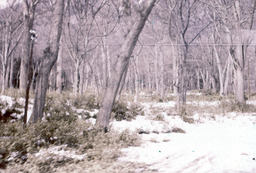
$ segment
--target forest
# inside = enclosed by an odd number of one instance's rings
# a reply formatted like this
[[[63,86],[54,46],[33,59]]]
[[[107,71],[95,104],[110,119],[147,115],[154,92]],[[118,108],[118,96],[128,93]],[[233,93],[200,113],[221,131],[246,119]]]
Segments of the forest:
[[[156,162],[134,164],[131,159],[127,162],[116,162],[125,148],[142,146],[141,136],[154,133],[159,134],[177,133],[187,134],[191,126],[203,121],[217,121],[219,114],[232,119],[231,113],[237,113],[233,121],[238,121],[241,117],[248,116],[245,122],[254,125],[247,131],[255,130],[256,92],[256,25],[255,20],[256,0],[79,0],[7,0],[5,5],[0,6],[0,110],[0,144],[5,147],[0,148],[0,169],[11,172],[23,171],[34,172],[80,172],[87,170],[91,172],[157,172],[162,169],[156,166]],[[146,130],[141,127],[122,131],[117,123],[139,121],[141,115],[145,118],[138,123],[148,123],[148,118],[163,125],[163,129],[156,130],[156,123]],[[33,159],[33,154],[44,158],[47,150],[69,151],[68,155],[76,150],[76,154],[61,159],[53,157],[45,160]],[[246,156],[255,158],[256,150],[246,152]],[[256,171],[256,167],[249,165],[247,172]],[[73,170],[77,163],[81,169]],[[232,168],[226,171],[239,171]],[[215,171],[225,170],[217,167]],[[88,161],[83,167],[84,159]],[[119,148],[113,153],[113,148]],[[169,142],[169,138],[162,141]],[[159,139],[150,139],[151,142]],[[254,139],[251,143],[256,144]],[[189,167],[188,172],[192,172]]]

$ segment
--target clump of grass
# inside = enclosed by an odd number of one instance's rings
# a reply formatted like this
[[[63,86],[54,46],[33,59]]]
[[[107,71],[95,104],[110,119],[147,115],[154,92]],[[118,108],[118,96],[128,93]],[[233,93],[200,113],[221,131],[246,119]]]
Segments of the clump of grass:
[[[163,115],[159,113],[155,115],[152,120],[159,121],[165,121],[165,119]]]
[[[205,90],[207,91],[202,91],[202,94],[200,95],[187,95],[187,101],[219,101],[223,98],[217,93],[215,93],[210,90]]]
[[[117,102],[113,107],[112,111],[113,115],[113,118],[117,120],[117,121],[128,120],[128,121],[133,119],[133,117],[131,117],[128,113],[129,109],[128,108],[128,104],[124,102]]]
[[[151,95],[151,101],[162,102],[164,102],[164,98],[162,98],[159,94],[155,93]]]
[[[195,123],[194,119],[191,117],[189,117],[184,115],[182,116],[181,116],[183,121],[188,123],[191,124]]]
[[[48,94],[46,98],[45,104],[44,113],[46,117],[48,116],[55,115],[59,116],[70,115],[75,115],[75,113],[73,109],[72,110],[72,105],[70,103],[69,98],[64,95],[62,96],[54,94]]]
[[[186,133],[185,130],[182,129],[178,127],[173,127],[172,130],[173,133]]]
[[[129,107],[130,113],[134,116],[140,115],[144,115],[144,113],[143,106],[138,103],[132,103]]]
[[[89,95],[82,95],[76,96],[72,98],[72,105],[77,108],[87,109],[91,110],[89,109],[97,109],[99,108],[99,104],[98,100],[97,100],[95,95],[91,94]]]
[[[11,89],[6,89],[4,93],[4,95],[5,95],[15,98],[25,98],[26,93],[24,92],[26,91],[21,91],[18,89],[13,89],[15,88]],[[33,96],[33,94],[31,91],[30,96]]]
[[[131,120],[136,118],[137,115],[144,115],[143,107],[141,105],[137,104],[134,103],[129,106],[128,105],[126,102],[118,102],[113,106],[112,113],[112,117],[118,121],[126,120],[131,121]]]
[[[60,159],[58,159],[51,157],[49,157],[44,160],[38,160],[38,162],[36,164],[38,168],[39,172],[45,172],[43,173],[49,172],[53,172],[51,171],[57,168],[58,170],[58,168],[66,165],[67,164],[69,164],[73,162],[73,159],[64,157]]]
[[[245,113],[245,112],[249,113],[256,112],[256,106],[254,105],[243,103],[239,103],[233,100],[222,100],[219,105],[220,106],[218,106],[221,111],[222,109],[222,113],[231,112],[240,112]]]
[[[248,94],[249,95],[249,99],[252,100],[256,100],[256,92],[252,93],[250,95]]]
[[[180,113],[179,116],[180,114],[181,119],[185,122],[192,124],[195,123],[195,122],[192,116],[193,114],[194,113],[190,111],[192,110],[190,110],[183,108]]]

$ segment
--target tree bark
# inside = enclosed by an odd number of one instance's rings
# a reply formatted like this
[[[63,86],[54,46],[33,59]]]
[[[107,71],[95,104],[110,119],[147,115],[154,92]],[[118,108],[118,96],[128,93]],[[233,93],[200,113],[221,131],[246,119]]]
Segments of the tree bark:
[[[145,1],[141,4],[143,8],[141,10],[139,13],[139,19],[135,22],[130,31],[126,37],[124,43],[122,44],[118,58],[111,73],[111,78],[109,78],[109,84],[105,91],[104,95],[99,112],[97,117],[96,124],[100,129],[102,129],[106,130],[108,125],[109,125],[111,112],[112,112],[112,108],[120,85],[121,79],[124,73],[127,66],[128,66],[131,55],[137,42],[139,36],[152,9],[156,1],[157,0],[148,0],[150,1]]]

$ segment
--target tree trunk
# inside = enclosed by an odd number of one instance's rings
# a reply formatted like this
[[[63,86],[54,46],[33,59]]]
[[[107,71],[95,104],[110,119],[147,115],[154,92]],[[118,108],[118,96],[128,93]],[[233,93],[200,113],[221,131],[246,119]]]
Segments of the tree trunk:
[[[161,60],[161,64],[159,65],[161,65],[160,70],[161,68],[161,71],[160,78],[161,76],[160,81],[160,95],[162,100],[164,100],[164,94],[165,90],[164,81],[164,56],[161,50],[160,56]]]
[[[102,58],[103,66],[102,64],[103,70],[103,87],[102,85],[103,91],[107,88],[105,87],[107,87],[109,78],[111,74],[110,73],[110,58],[108,44],[106,38],[104,38],[106,37],[102,38],[102,43],[101,48],[102,54]]]
[[[135,82],[135,93],[134,102],[137,102],[138,101],[139,93],[139,85],[140,83],[138,71],[138,62],[139,64],[138,60],[139,56],[138,58],[138,53],[134,58],[134,68]]]
[[[47,47],[44,51],[44,57],[43,57],[37,82],[36,90],[34,102],[32,115],[30,119],[30,121],[34,122],[35,123],[41,120],[43,116],[43,114],[45,102],[46,93],[48,85],[49,75],[52,68],[56,62],[57,61],[59,49],[60,39],[62,31],[62,27],[64,12],[64,8],[65,0],[59,0],[56,2],[56,6],[54,11],[53,24],[53,29],[51,39],[50,47]]]
[[[235,97],[236,101],[240,103],[244,103],[245,102],[244,87],[244,77],[243,70],[237,69],[235,69],[235,92],[236,90]]]
[[[44,64],[41,65],[43,66],[40,66],[39,76],[38,76],[36,84],[36,91],[34,100],[32,116],[29,118],[28,116],[29,121],[35,123],[39,121],[43,118],[43,114],[45,102],[46,94],[48,86],[48,82],[49,76],[50,75],[49,71],[45,66],[44,68]],[[47,56],[46,54],[45,56]]]
[[[236,46],[236,50],[231,53],[233,61],[235,73],[235,98],[237,102],[241,103],[245,103],[244,84],[244,75],[243,77],[245,62],[245,55],[246,49],[242,42],[240,33],[237,31],[240,31],[241,27],[240,10],[240,2],[237,0],[236,0],[233,7],[234,11],[234,16],[236,20],[236,28],[237,32],[235,35],[235,39],[238,45]]]
[[[230,60],[230,56],[227,61],[229,61],[227,63],[227,67],[225,80],[224,87],[224,96],[227,96],[228,94],[228,85],[229,83],[231,70],[230,65],[231,65]]]
[[[14,62],[14,57],[11,58],[10,72],[10,88],[11,88],[15,87],[13,86],[13,82],[14,78],[13,79],[14,73],[14,64],[15,60]]]
[[[30,45],[30,34],[29,32],[32,28],[33,30],[33,25],[34,21],[35,11],[37,4],[34,4],[33,0],[30,5],[30,3],[29,0],[23,0],[23,6],[24,24],[24,32],[23,39],[24,41],[23,45],[21,62],[20,77],[20,89],[21,91],[26,89],[27,82],[28,78],[28,64]]]
[[[85,69],[85,64],[83,60],[82,62],[82,66],[79,72],[80,72],[80,76],[79,89],[79,94],[83,94],[84,90],[84,81],[85,71],[84,73]]]
[[[61,93],[62,91],[62,59],[63,47],[63,43],[61,40],[59,51],[57,62],[57,76],[56,81],[57,93]]]
[[[5,81],[6,75],[6,67],[5,62],[2,62],[2,80],[1,93],[3,94],[5,90],[5,83],[6,79]]]
[[[224,94],[224,76],[223,69],[221,65],[221,61],[217,50],[215,44],[213,47],[215,55],[215,56],[217,63],[217,64],[219,75],[220,91],[220,96],[223,96]],[[213,40],[215,40],[214,35],[212,35]]]
[[[173,91],[176,96],[178,93],[178,85],[179,81],[178,72],[178,68],[179,64],[178,59],[179,58],[178,55],[177,47],[176,45],[172,45],[172,50],[173,66]],[[174,41],[171,43],[174,44]]]
[[[155,56],[154,60],[155,58],[154,67],[154,76],[155,86],[154,84],[157,94],[159,94],[159,86],[158,75],[159,77],[158,72],[158,46],[156,42],[155,51]]]
[[[187,72],[186,61],[188,53],[188,45],[185,45],[184,50],[184,54],[182,55],[182,59],[178,67],[179,73],[178,72],[179,76],[178,74],[180,81],[179,79],[178,86],[177,104],[177,111],[179,114],[184,112],[186,109],[186,101],[187,83]]]
[[[152,63],[148,62],[148,90],[150,91],[152,89],[151,78],[151,71],[150,64]],[[148,57],[148,56],[147,55],[147,57]]]
[[[210,81],[213,93],[217,93],[217,89],[216,84],[217,86],[215,78],[212,76],[211,75]]]
[[[150,1],[146,1],[142,2],[143,8],[139,15],[139,19],[135,22],[130,31],[126,37],[124,43],[122,44],[118,58],[111,73],[111,77],[109,80],[109,84],[105,91],[104,95],[99,112],[97,117],[96,124],[99,128],[104,128],[102,129],[106,130],[108,125],[109,125],[111,112],[112,112],[112,108],[119,88],[122,77],[126,69],[129,64],[130,57],[132,53],[137,42],[139,36],[152,9],[156,1],[157,0],[148,0]]]
[[[129,65],[128,65],[125,70],[125,71],[122,76],[119,89],[118,90],[117,97],[116,95],[116,100],[119,101],[119,99],[120,99],[123,88],[126,82],[126,78],[128,71],[128,69]]]
[[[197,82],[197,88],[199,92],[201,88],[200,87],[200,70],[198,69],[196,70]]]
[[[73,87],[73,92],[76,96],[77,95],[79,91],[80,79],[80,62],[78,61],[76,61],[75,66],[74,80]]]
[[[102,43],[101,47],[102,57],[102,64],[103,62],[102,67],[103,71],[102,69],[103,79],[103,83],[102,87],[103,91],[106,89],[108,82],[108,77],[109,79],[108,75],[107,70],[108,72],[107,63],[107,57],[105,49],[105,44],[103,40]]]

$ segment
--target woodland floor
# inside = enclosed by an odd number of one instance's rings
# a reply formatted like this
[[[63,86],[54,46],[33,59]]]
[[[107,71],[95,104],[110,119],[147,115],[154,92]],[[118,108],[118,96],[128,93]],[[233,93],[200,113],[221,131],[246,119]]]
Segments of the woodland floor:
[[[124,120],[120,121],[113,119],[110,125],[111,129],[120,132],[128,131],[139,136],[140,144],[133,146],[121,147],[120,152],[114,162],[102,159],[99,161],[90,162],[86,161],[87,153],[78,154],[74,149],[67,149],[61,145],[44,148],[37,152],[31,157],[50,157],[53,155],[69,157],[79,161],[66,164],[53,171],[56,172],[118,172],[122,173],[135,172],[187,173],[252,173],[256,172],[256,97],[254,96],[247,100],[247,106],[243,105],[236,105],[232,102],[232,98],[221,99],[217,96],[208,96],[198,93],[192,93],[188,96],[187,111],[180,116],[175,113],[175,105],[174,98],[171,94],[166,100],[161,100],[144,93],[140,93],[139,105],[143,108],[144,115],[138,115],[133,119],[128,121]],[[1,172],[10,172],[18,170],[19,165],[14,163]],[[132,95],[125,95],[123,99],[129,105],[133,104]],[[5,96],[1,96],[1,101],[12,102],[12,98]],[[93,125],[95,121],[94,117],[87,120]],[[96,114],[98,109],[90,110],[90,114]],[[81,108],[76,112],[82,112]],[[109,155],[113,151],[109,151]]]

